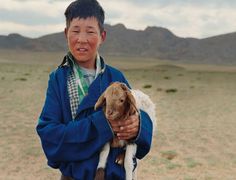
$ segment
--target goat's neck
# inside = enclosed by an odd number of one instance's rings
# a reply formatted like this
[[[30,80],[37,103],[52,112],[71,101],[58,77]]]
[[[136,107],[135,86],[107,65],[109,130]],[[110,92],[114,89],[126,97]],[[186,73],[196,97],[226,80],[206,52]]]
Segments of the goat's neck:
[[[129,143],[125,140],[120,140],[116,137],[115,136],[112,140],[110,145],[112,146],[110,147],[117,148],[117,147],[121,148],[125,146],[127,145],[125,144]]]

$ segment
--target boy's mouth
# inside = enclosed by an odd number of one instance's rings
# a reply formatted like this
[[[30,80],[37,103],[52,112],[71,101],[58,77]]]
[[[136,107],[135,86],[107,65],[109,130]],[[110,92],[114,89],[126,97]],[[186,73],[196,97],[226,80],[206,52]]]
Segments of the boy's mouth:
[[[89,50],[85,48],[78,48],[77,51],[81,52],[85,52]]]

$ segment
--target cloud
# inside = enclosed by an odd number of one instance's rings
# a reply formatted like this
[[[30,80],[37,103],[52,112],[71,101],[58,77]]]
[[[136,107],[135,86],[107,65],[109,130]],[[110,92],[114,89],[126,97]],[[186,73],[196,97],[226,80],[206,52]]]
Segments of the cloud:
[[[10,22],[19,23],[27,25],[39,25],[54,24],[61,23],[64,19],[63,15],[53,16],[49,16],[45,14],[33,13],[35,12],[27,11],[18,11],[6,10],[2,9],[0,12],[0,20],[3,21]],[[9,14],[6,16],[4,15]]]
[[[36,37],[50,33],[52,33],[64,30],[65,24],[64,12],[66,7],[69,5],[70,1],[53,1],[49,2],[48,0],[8,0],[2,4],[1,3],[0,10],[0,30],[1,34],[5,34],[6,35],[10,33],[19,33],[26,36],[32,37]]]
[[[48,0],[39,0],[41,1],[35,0],[8,0],[0,5],[0,10],[6,10],[14,12],[20,12],[22,13],[26,12],[34,14],[42,14],[46,15],[50,17],[56,17],[64,13],[65,7],[70,3],[65,1],[51,2],[50,4]]]
[[[234,0],[223,0],[225,1],[219,0],[149,0],[145,1],[141,0],[129,0],[129,2],[135,5],[146,7],[147,6],[154,6],[158,4],[160,7],[173,6],[189,6],[187,5],[202,7],[202,6],[207,7],[220,7],[224,6],[225,7],[229,7],[236,6],[236,1]],[[127,1],[125,0],[119,0],[122,1]]]
[[[226,33],[231,32],[236,30],[236,27],[233,22],[236,20],[236,13],[234,8],[213,8],[205,7],[197,8],[194,6],[184,6],[186,7],[178,8],[179,12],[177,13],[173,13],[173,9],[178,10],[175,8],[169,8],[170,12],[173,16],[173,17],[169,19],[174,19],[178,22],[175,23],[171,22],[172,23],[168,23],[168,17],[164,18],[167,20],[167,24],[164,25],[168,27],[178,34],[182,36],[185,36],[204,37],[216,35],[223,33]]]
[[[4,33],[2,34],[18,33],[24,36],[29,37],[37,37],[45,35],[50,33],[61,32],[64,30],[65,25],[64,23],[55,25],[37,25],[31,26],[33,25],[28,25],[20,24],[12,22],[8,22],[0,21],[1,26],[0,27],[0,32]],[[17,29],[17,33],[16,31]]]
[[[169,29],[179,36],[184,37],[194,37],[203,38],[208,36],[219,35],[217,34],[232,32],[236,30],[235,22],[236,18],[236,1],[228,0],[223,1],[219,0],[207,0],[209,1],[201,0],[196,1],[194,0],[185,1],[187,0],[150,0],[146,1],[140,0],[128,0],[130,1],[123,0],[117,1],[101,0],[108,15],[107,21],[112,22],[111,24],[122,22],[129,28],[144,29],[148,26],[160,26],[165,27]]]
[[[232,0],[197,0],[147,0],[146,1],[140,0],[98,0],[105,10],[106,14],[106,18],[105,22],[111,24],[123,23],[127,27],[133,29],[144,29],[148,26],[160,26],[170,29],[175,34],[182,37],[196,37],[200,38],[236,31],[236,10],[236,1]],[[1,34],[16,30],[25,35],[36,37],[47,33],[52,33],[58,31],[63,31],[65,22],[64,13],[65,10],[72,0],[6,0],[0,7],[0,30]]]

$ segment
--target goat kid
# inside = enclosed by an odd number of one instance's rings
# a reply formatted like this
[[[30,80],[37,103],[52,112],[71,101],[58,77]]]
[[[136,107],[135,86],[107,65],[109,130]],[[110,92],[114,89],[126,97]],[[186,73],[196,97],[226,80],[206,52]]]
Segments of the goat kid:
[[[100,97],[95,105],[95,111],[98,107],[103,106],[103,110],[107,119],[114,120],[126,120],[130,116],[135,114],[139,114],[138,108],[145,110],[150,116],[152,120],[155,120],[155,106],[147,95],[138,90],[131,90],[123,83],[115,82],[110,85]],[[136,155],[137,145],[128,141],[120,140],[115,136],[111,142],[106,143],[100,153],[99,162],[96,173],[95,180],[104,180],[105,172],[105,168],[109,152],[111,147],[119,147],[121,148],[126,146],[126,151],[118,156],[115,161],[117,164],[124,165],[125,170],[126,174],[126,180],[132,180],[136,176],[136,172],[134,171],[133,158]],[[151,111],[150,114],[146,111]]]

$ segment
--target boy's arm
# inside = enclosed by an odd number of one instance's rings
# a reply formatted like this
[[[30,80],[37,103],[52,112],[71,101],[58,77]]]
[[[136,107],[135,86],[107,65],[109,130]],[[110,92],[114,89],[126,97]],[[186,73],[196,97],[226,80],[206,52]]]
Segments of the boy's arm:
[[[78,121],[71,121],[66,125],[62,123],[62,114],[63,112],[62,107],[60,104],[60,98],[57,92],[57,85],[55,82],[55,76],[51,75],[49,80],[46,99],[44,107],[42,112],[40,116],[38,124],[36,128],[41,140],[43,149],[49,161],[56,162],[66,162],[77,161],[86,159],[90,157],[94,154],[101,149],[101,147],[113,137],[112,131],[102,111],[99,111],[85,118]]]

